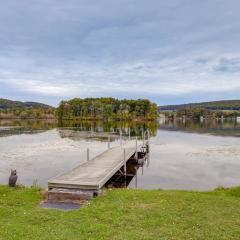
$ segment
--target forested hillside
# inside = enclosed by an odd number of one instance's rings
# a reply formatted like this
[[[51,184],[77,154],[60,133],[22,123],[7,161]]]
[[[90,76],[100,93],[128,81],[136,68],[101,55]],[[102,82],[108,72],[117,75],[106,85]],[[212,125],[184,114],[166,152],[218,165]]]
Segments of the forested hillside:
[[[160,111],[171,110],[177,110],[189,108],[202,108],[216,110],[240,110],[240,100],[226,100],[222,101],[216,101],[208,102],[194,103],[175,105],[171,105],[161,106],[159,107]]]
[[[67,101],[62,101],[59,106],[58,111],[58,116],[60,120],[65,119],[86,119],[117,120],[135,120],[139,119],[144,120],[150,120],[158,118],[158,110],[156,104],[144,99],[134,100],[120,100],[113,98],[88,98],[84,99],[77,98]]]
[[[44,119],[55,118],[55,108],[45,104],[34,102],[25,102],[15,101],[4,99],[0,99],[0,119],[11,119],[15,118],[26,119]]]
[[[192,103],[188,104],[176,105],[163,106],[159,107],[160,112],[165,114],[165,116],[170,117],[183,117],[199,119],[200,117],[217,118],[235,118],[240,115],[240,100],[227,100],[225,101],[204,102],[202,103]]]
[[[26,102],[14,101],[6,99],[4,99],[0,98],[0,109],[8,109],[25,108],[31,108],[35,107],[46,108],[53,108],[50,106],[45,104],[34,102]]]

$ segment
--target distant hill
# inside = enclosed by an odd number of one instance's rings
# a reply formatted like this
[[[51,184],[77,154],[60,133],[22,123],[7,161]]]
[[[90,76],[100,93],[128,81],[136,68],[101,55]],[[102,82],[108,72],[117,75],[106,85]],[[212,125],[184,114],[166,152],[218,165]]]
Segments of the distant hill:
[[[162,111],[166,111],[170,110],[175,111],[188,108],[202,108],[212,110],[240,110],[240,100],[224,100],[222,101],[203,102],[199,103],[191,103],[187,104],[173,105],[159,106],[159,110]]]
[[[53,108],[53,107],[48,105],[36,102],[26,102],[14,101],[6,99],[4,99],[0,98],[0,109],[8,109],[25,108],[45,108],[43,109]]]

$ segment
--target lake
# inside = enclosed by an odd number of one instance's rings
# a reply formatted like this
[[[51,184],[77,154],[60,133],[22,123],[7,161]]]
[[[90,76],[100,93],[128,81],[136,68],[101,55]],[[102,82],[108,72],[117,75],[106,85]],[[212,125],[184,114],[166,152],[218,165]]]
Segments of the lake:
[[[135,177],[130,181],[129,186],[147,189],[173,189],[210,190],[220,186],[227,187],[240,185],[240,124],[235,121],[213,121],[209,122],[189,121],[164,121],[141,123],[122,123],[116,122],[112,123],[92,122],[66,122],[59,126],[53,121],[15,121],[5,120],[0,122],[0,184],[6,184],[11,169],[17,169],[19,178],[17,182],[28,186],[36,184],[46,188],[48,179],[65,172],[86,161],[88,147],[90,151],[90,159],[107,149],[108,134],[111,134],[111,147],[120,145],[119,133],[121,132],[126,142],[130,128],[131,136],[141,137],[142,129],[150,128],[151,132],[149,159],[143,165],[138,167]]]

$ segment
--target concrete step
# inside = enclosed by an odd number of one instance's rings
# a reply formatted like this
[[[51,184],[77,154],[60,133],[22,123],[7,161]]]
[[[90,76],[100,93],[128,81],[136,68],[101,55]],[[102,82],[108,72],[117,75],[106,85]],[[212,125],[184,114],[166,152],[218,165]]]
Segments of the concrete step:
[[[96,193],[96,191],[88,190],[82,190],[68,189],[58,188],[54,188],[47,191],[47,201],[50,202],[61,202],[82,203],[91,200],[93,197],[98,195],[100,193]]]

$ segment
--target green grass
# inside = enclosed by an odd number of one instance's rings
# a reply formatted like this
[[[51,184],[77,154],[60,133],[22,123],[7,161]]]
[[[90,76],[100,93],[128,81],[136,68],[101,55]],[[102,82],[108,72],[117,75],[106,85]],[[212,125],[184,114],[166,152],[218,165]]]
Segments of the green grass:
[[[223,239],[240,239],[240,187],[229,189],[218,189],[212,192],[171,191],[159,190],[134,190],[122,189],[109,191],[103,196],[98,197],[81,209],[77,210],[66,211],[50,209],[42,209],[37,206],[41,198],[40,190],[35,188],[19,188],[11,189],[6,186],[0,186],[0,240],[17,239],[30,240],[41,239],[61,240],[66,239],[120,239],[124,240],[129,239],[133,240],[136,239],[185,239],[214,239],[218,240]]]

